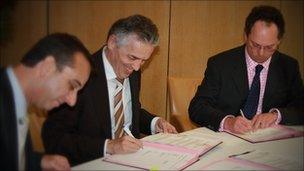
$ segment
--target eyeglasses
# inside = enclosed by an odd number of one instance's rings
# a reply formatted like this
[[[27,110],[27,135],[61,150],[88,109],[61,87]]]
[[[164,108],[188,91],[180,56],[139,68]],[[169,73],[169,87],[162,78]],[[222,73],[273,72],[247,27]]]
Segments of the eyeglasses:
[[[263,49],[265,51],[270,52],[274,52],[277,48],[278,43],[272,44],[273,45],[263,46],[251,40],[249,40],[249,46],[253,49],[257,50],[261,50]]]

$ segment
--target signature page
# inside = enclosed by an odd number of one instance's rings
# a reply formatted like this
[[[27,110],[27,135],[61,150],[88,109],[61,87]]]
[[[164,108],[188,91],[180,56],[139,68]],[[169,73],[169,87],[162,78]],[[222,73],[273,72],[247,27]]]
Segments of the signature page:
[[[282,139],[294,137],[303,136],[303,132],[282,126],[278,125],[275,126],[263,129],[258,129],[258,130],[254,132],[250,132],[243,134],[237,134],[229,132],[227,132],[241,138],[253,143],[259,142],[263,142],[268,141]]]
[[[184,149],[180,149],[170,146],[159,144],[155,144],[144,142],[144,147],[138,151],[134,153],[126,154],[118,154],[106,156],[104,159],[106,161],[124,165],[151,170],[181,170],[198,160],[198,156],[191,150]]]
[[[219,138],[203,136],[199,136],[199,137],[191,135],[183,134],[169,134],[159,133],[154,135],[146,137],[142,140],[155,143],[164,144],[180,147],[186,148],[192,150],[193,150],[199,155],[201,155],[205,153],[214,147],[221,143],[221,141]]]

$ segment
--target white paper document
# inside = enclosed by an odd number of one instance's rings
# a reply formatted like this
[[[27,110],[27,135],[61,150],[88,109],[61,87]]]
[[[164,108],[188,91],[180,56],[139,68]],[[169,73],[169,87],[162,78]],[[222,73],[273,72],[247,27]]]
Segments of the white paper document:
[[[218,160],[209,164],[199,170],[277,170],[271,167],[255,163],[248,161],[235,158],[225,158],[227,159]]]
[[[229,133],[233,135],[248,141],[252,143],[256,143],[260,142],[271,141],[276,140],[289,138],[303,136],[303,131],[300,131],[285,127],[286,126],[279,125],[277,125],[275,126],[263,129],[258,129],[258,130],[254,132],[250,132],[243,134],[239,134],[228,132]]]
[[[143,138],[143,141],[153,142],[154,143],[165,144],[180,147],[186,148],[192,150],[193,150],[199,155],[201,155],[207,152],[211,149],[218,145],[222,142],[219,138],[213,135],[213,136],[209,134],[204,134],[202,130],[198,131],[189,131],[179,134],[168,134],[160,133],[150,136]]]
[[[106,156],[103,160],[110,162],[134,167],[139,168],[150,170],[181,170],[198,160],[198,156],[192,150],[182,149],[171,146],[160,144],[155,144],[144,142],[144,148],[134,153],[126,154],[118,154]]]
[[[303,163],[300,163],[284,156],[282,155],[275,154],[265,151],[254,151],[254,152],[243,155],[238,156],[235,158],[237,158],[253,162],[265,165],[270,166],[276,169],[277,170],[303,170]]]

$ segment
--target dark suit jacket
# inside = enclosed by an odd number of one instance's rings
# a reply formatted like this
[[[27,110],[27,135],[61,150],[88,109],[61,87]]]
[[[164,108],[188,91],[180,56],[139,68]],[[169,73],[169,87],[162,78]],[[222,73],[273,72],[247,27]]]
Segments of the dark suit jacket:
[[[0,132],[1,142],[0,146],[1,150],[1,158],[0,162],[1,162],[0,166],[1,170],[18,170],[18,146],[17,131],[16,118],[15,107],[12,88],[7,75],[5,69],[0,69]],[[41,170],[40,165],[41,155],[37,153],[34,153],[32,148],[30,135],[28,134],[25,147],[26,166],[26,170]]]
[[[110,110],[108,96],[108,90],[107,83],[102,56],[102,49],[101,49],[93,55],[93,64],[95,69],[92,73],[85,87],[79,92],[77,101],[75,107],[62,106],[50,112],[49,116],[43,126],[42,135],[46,151],[49,153],[58,153],[67,157],[72,165],[95,159],[103,156],[105,139],[112,139],[111,127]],[[140,133],[151,134],[150,124],[154,116],[142,109],[139,99],[140,79],[140,72],[134,72],[129,76],[132,104],[132,122],[131,131],[134,136],[138,138]]]
[[[220,123],[225,116],[229,114],[237,116],[239,114],[239,110],[244,107],[248,92],[249,92],[247,69],[245,58],[245,45],[223,52],[212,57],[208,61],[207,68],[205,72],[205,76],[189,106],[189,115],[192,121],[193,121],[201,126],[205,126],[216,131],[219,129]],[[281,124],[304,124],[304,113],[303,106],[304,92],[303,83],[300,76],[298,64],[296,60],[286,55],[276,51],[273,55],[270,63],[263,102],[262,105],[262,112],[268,112],[272,108],[278,108],[282,116]]]

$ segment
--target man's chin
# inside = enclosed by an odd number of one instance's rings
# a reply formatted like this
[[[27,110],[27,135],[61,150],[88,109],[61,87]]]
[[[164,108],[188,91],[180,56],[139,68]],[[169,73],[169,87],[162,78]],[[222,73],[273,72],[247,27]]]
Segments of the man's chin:
[[[51,109],[56,108],[60,106],[60,103],[56,101],[57,102],[53,102],[52,104],[46,106],[45,109],[46,110],[53,110]]]
[[[125,75],[125,78],[127,78],[132,74],[133,70],[131,71],[127,71]]]

